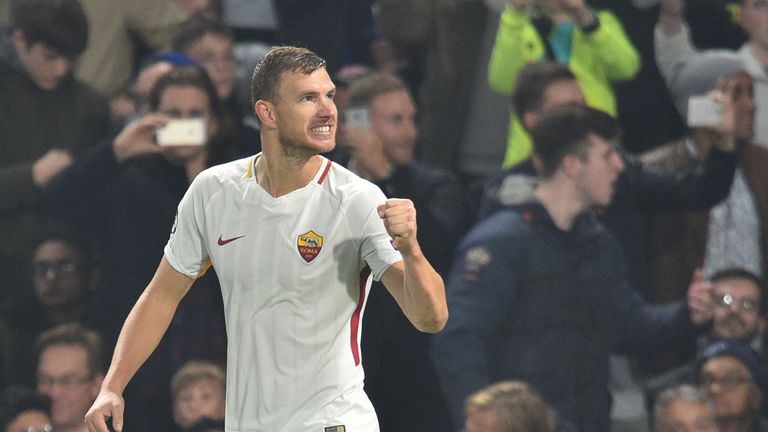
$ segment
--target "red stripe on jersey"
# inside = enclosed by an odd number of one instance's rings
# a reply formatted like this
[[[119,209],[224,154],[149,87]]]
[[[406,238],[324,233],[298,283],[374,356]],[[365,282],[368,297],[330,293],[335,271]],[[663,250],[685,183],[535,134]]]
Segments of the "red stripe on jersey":
[[[327,160],[327,163],[325,168],[321,176],[318,181],[318,184],[322,184],[329,172],[331,167],[331,160]]]
[[[359,285],[360,293],[357,306],[352,315],[351,320],[351,329],[350,340],[353,357],[356,366],[360,365],[360,348],[358,342],[358,334],[360,330],[360,319],[366,293],[366,288],[367,280],[371,272],[370,268],[367,266],[361,270],[360,274]]]

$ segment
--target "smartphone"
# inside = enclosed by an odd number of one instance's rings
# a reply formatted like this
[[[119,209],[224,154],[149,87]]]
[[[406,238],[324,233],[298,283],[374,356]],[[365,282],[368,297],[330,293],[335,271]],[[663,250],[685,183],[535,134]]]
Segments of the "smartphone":
[[[347,108],[345,115],[345,121],[347,126],[367,130],[370,126],[370,122],[369,113],[367,108],[362,106],[356,106]]]
[[[183,146],[204,145],[207,140],[207,136],[206,125],[202,119],[176,119],[170,121],[163,127],[157,129],[156,134],[156,140],[159,146]]]
[[[689,99],[688,108],[687,121],[688,127],[716,127],[720,122],[721,110],[722,108],[721,103],[714,100],[706,96],[694,96]]]

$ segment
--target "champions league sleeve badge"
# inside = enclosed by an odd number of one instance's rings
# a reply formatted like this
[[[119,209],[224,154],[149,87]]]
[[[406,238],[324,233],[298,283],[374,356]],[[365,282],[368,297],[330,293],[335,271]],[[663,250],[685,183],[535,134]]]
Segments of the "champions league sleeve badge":
[[[298,251],[302,258],[308,263],[314,260],[319,254],[323,245],[323,237],[311,230],[303,234],[300,234],[297,238],[297,245]]]

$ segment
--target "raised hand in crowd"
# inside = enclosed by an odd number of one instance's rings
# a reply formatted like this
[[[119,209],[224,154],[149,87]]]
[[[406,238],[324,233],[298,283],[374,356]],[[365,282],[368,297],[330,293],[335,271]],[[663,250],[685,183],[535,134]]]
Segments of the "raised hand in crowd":
[[[45,186],[52,178],[65,169],[72,165],[73,159],[70,151],[59,148],[54,148],[49,150],[42,156],[34,162],[32,169],[33,182],[39,187]]]
[[[659,25],[661,26],[661,29],[665,34],[672,35],[679,33],[682,29],[683,19],[683,14],[685,7],[685,0],[661,0],[660,5]]]
[[[342,131],[344,148],[348,150],[351,157],[350,168],[362,177],[372,181],[378,181],[388,178],[392,171],[393,167],[385,153],[382,141],[373,131],[355,127],[345,126]]]
[[[155,140],[155,133],[158,128],[163,126],[170,120],[167,116],[160,114],[153,113],[148,114],[126,126],[113,141],[113,148],[117,162],[122,162],[128,159],[145,155],[161,153],[163,148],[158,146]]]
[[[692,323],[698,326],[708,323],[712,318],[714,305],[712,299],[712,284],[703,278],[703,269],[698,267],[695,271],[687,293],[687,302],[690,313],[690,318]]]

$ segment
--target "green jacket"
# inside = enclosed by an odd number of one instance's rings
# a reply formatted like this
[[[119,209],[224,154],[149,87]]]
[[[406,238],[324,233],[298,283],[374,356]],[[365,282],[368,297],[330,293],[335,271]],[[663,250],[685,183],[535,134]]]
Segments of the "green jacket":
[[[616,102],[611,83],[615,81],[625,81],[634,78],[640,69],[641,61],[638,52],[627,37],[619,20],[609,11],[599,11],[597,15],[601,25],[588,35],[575,26],[572,42],[569,67],[578,80],[589,106],[606,111],[615,117],[617,113]],[[528,63],[539,61],[546,56],[546,49],[542,38],[527,15],[508,6],[501,16],[499,28],[489,65],[489,82],[492,89],[505,95],[512,93],[519,70]],[[532,150],[531,139],[513,112],[510,119],[507,150],[503,167],[508,167],[528,158]]]

